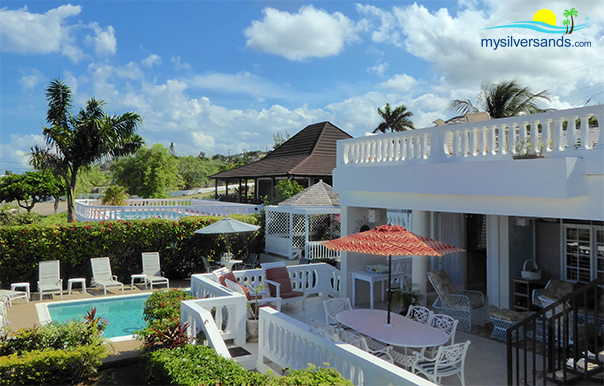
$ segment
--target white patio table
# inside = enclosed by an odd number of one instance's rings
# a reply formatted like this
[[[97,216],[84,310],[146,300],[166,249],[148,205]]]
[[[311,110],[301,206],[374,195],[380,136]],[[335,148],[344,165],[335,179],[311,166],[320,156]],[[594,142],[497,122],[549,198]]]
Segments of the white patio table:
[[[243,263],[243,260],[240,260],[234,259],[232,260],[221,260],[216,262],[219,264],[225,266],[231,270],[231,272],[233,267],[236,263],[237,264]]]
[[[351,271],[352,285],[352,305],[354,306],[356,303],[356,281],[359,280],[368,282],[370,286],[370,308],[373,309],[374,305],[374,283],[379,282],[381,283],[381,300],[384,301],[385,284],[387,284],[388,278],[388,273],[381,274],[373,273],[369,273],[365,271]],[[400,284],[402,281],[403,272],[392,272],[391,277],[393,280],[398,279]]]
[[[374,339],[390,345],[395,346],[414,348],[421,348],[439,346],[447,343],[449,336],[443,331],[433,327],[412,320],[396,313],[391,313],[391,324],[386,326],[387,316],[387,311],[383,310],[365,309],[357,309],[339,312],[335,317],[338,322]]]

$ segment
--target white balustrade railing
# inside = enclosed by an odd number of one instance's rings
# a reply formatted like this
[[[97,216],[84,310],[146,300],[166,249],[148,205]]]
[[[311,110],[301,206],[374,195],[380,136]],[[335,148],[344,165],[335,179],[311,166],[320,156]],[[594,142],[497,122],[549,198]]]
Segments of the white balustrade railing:
[[[325,258],[336,259],[341,259],[341,251],[330,250],[323,245],[321,241],[308,241],[305,246],[305,257],[312,260],[313,259]]]
[[[403,213],[391,212],[387,212],[387,224],[394,225],[398,225],[402,227],[408,228],[412,227],[411,226],[412,213]]]
[[[378,358],[364,351],[345,343],[336,343],[310,331],[309,326],[286,315],[269,308],[260,308],[258,355],[256,369],[263,373],[269,370],[265,360],[270,360],[281,368],[306,369],[309,363],[323,368],[327,362],[329,367],[333,368],[356,385],[432,385],[434,384],[395,365]]]
[[[573,152],[598,148],[604,148],[604,131],[597,127],[589,128],[589,119],[595,116],[600,127],[604,121],[604,106],[599,105],[574,109],[554,111],[544,113],[421,129],[389,134],[362,137],[338,141],[338,167],[359,165],[407,163],[412,162],[446,162],[458,160],[479,161],[486,158],[501,159],[510,158],[517,153],[515,146],[517,142],[530,138],[533,144],[541,143],[545,146],[544,154],[549,157],[573,156]],[[580,118],[580,126],[576,128],[576,123]]]
[[[256,205],[222,202],[209,200],[157,199],[131,199],[127,201],[125,206],[112,206],[102,205],[100,200],[84,199],[79,199],[75,201],[76,216],[78,221],[130,220],[152,218],[177,219],[188,216],[200,216],[204,215],[227,216],[234,214],[245,214],[258,213],[261,207]]]

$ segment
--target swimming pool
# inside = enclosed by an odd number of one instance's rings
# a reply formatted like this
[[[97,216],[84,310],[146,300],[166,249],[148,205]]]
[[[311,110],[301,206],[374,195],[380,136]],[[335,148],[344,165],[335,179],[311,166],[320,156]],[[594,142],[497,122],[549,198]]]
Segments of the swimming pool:
[[[92,299],[64,301],[36,304],[39,320],[42,323],[52,320],[61,321],[83,317],[92,307],[96,307],[97,311],[97,315],[108,320],[108,325],[103,335],[113,342],[132,339],[134,332],[144,327],[145,323],[143,319],[143,309],[144,303],[151,293],[143,293],[145,294],[128,295],[99,299]]]

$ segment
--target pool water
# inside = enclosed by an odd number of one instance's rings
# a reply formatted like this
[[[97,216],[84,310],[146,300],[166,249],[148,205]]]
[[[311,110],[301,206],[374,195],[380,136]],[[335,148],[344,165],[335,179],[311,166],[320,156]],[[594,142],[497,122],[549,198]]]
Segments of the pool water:
[[[105,338],[113,338],[125,336],[131,336],[136,331],[144,327],[143,311],[144,303],[151,294],[141,294],[132,296],[116,297],[98,300],[86,300],[61,304],[52,304],[48,305],[48,309],[51,319],[57,321],[63,321],[73,319],[77,320],[85,315],[92,307],[96,307],[97,311],[97,316],[104,318],[109,322],[104,333]]]

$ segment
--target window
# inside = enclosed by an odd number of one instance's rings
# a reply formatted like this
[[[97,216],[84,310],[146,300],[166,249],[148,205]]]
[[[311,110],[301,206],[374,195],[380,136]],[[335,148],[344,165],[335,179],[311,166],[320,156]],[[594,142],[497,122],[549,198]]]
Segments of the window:
[[[587,225],[564,225],[564,240],[562,257],[565,256],[564,265],[564,272],[565,280],[587,283],[604,274],[604,227]]]

